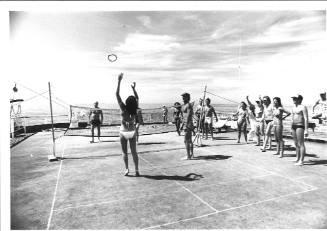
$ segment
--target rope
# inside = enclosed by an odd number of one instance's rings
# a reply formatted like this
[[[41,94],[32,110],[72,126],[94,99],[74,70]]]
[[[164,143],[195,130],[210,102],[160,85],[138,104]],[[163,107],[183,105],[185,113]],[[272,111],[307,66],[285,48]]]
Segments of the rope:
[[[36,96],[41,96],[46,99],[49,100],[49,97],[43,96],[44,93],[39,93],[25,86],[20,83],[16,83],[15,81],[15,84],[18,84],[24,88],[36,94],[38,95]],[[66,110],[67,108],[68,107],[58,102],[54,101],[53,102],[60,106],[65,108]]]
[[[54,98],[59,101],[62,102],[62,103],[67,105],[70,106],[70,104],[69,104],[64,101],[53,95]]]
[[[206,93],[210,94],[223,99],[233,103],[237,104],[240,103],[233,100],[228,99],[217,95],[207,91]]]
[[[44,92],[37,95],[24,100],[24,102],[28,101],[39,96],[40,96],[44,94],[49,92],[47,91]]]

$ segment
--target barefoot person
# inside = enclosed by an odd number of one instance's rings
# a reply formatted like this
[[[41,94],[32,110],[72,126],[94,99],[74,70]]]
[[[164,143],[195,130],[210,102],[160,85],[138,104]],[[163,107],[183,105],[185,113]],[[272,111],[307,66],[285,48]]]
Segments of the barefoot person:
[[[92,139],[90,142],[90,143],[94,143],[94,132],[95,126],[97,129],[98,140],[100,143],[100,129],[101,125],[103,122],[103,114],[102,110],[98,107],[98,102],[95,102],[94,104],[94,108],[90,109],[89,116],[89,122],[91,126],[91,131]]]
[[[245,141],[247,144],[247,124],[249,121],[249,114],[247,108],[247,106],[245,102],[241,102],[237,112],[235,115],[238,119],[237,118],[238,135],[238,139],[237,143],[240,143],[241,134],[243,131]]]
[[[135,96],[129,96],[124,104],[120,96],[120,85],[123,78],[123,72],[118,77],[118,83],[116,92],[116,96],[121,112],[121,124],[119,136],[120,136],[120,141],[122,149],[123,158],[125,166],[125,176],[129,175],[128,159],[127,150],[127,143],[129,142],[132,155],[135,167],[135,176],[139,176],[138,161],[138,156],[136,148],[136,130],[138,129],[139,125],[137,118],[137,101]]]
[[[137,83],[133,82],[133,85],[131,85],[135,98],[137,102],[137,115],[138,121],[140,125],[143,124],[143,120],[141,107],[140,109],[139,106],[139,99],[136,89],[136,84]],[[136,130],[136,141],[138,144],[139,136],[139,127],[137,127]]]
[[[193,156],[194,157],[193,153],[193,149],[192,134],[194,128],[193,121],[193,106],[190,102],[190,94],[188,93],[183,93],[182,96],[183,101],[182,110],[184,121],[184,141],[186,149],[187,154],[188,155],[182,159],[190,160]]]
[[[176,131],[179,136],[180,136],[181,125],[182,123],[183,118],[183,114],[181,108],[182,107],[180,103],[179,102],[175,102],[174,107],[173,115],[174,121],[176,127]]]
[[[262,116],[261,121],[264,121],[265,129],[264,140],[262,148],[262,152],[265,152],[267,143],[269,142],[268,149],[269,151],[271,148],[271,139],[272,139],[271,135],[271,131],[273,127],[273,108],[271,104],[271,101],[269,96],[264,96],[263,99],[264,110]]]
[[[255,107],[254,105],[250,105],[249,107],[248,114],[248,119],[250,126],[250,130],[248,136],[248,141],[255,141],[256,132],[256,128],[257,124],[255,113]]]
[[[327,107],[326,92],[320,94],[321,99],[317,101],[313,107],[313,114],[316,114],[311,118],[314,119],[318,119],[320,124],[322,123],[322,121],[327,119]],[[318,105],[319,109],[315,111],[315,110]]]
[[[166,106],[165,105],[162,107],[162,111],[163,115],[162,113],[163,120],[164,125],[165,124],[168,123],[168,110]]]
[[[203,100],[201,97],[199,100],[199,104],[197,105],[195,113],[196,119],[196,125],[197,131],[200,135],[200,132],[204,132],[203,128],[204,126],[204,121],[203,110],[204,106],[203,104]]]
[[[291,111],[292,117],[292,134],[294,141],[296,149],[296,157],[297,157],[295,165],[303,165],[304,158],[306,151],[304,143],[304,137],[309,135],[308,134],[308,114],[307,107],[303,105],[302,104],[303,97],[301,95],[297,95],[292,97],[294,105],[294,106]]]
[[[254,116],[255,114],[256,124],[255,132],[257,139],[257,141],[256,146],[260,146],[261,140],[261,135],[264,135],[264,121],[261,119],[262,117],[263,112],[264,108],[260,96],[259,99],[261,100],[256,100],[257,105],[255,106],[251,103],[248,96],[246,98],[251,110],[251,107],[255,107]]]
[[[206,139],[208,139],[208,135],[209,129],[211,134],[212,140],[214,139],[213,136],[213,116],[215,116],[216,122],[218,122],[218,118],[214,108],[210,104],[211,101],[210,98],[207,98],[205,101],[204,114],[205,118],[204,122],[205,138]]]
[[[277,146],[277,152],[273,155],[279,155],[280,158],[284,157],[283,156],[284,150],[283,131],[283,120],[291,114],[291,113],[288,112],[284,110],[284,109],[282,106],[281,100],[279,97],[275,97],[274,99],[273,97],[273,116],[274,114],[273,121],[273,128],[275,136],[275,138]],[[283,115],[285,112],[287,116],[283,117]]]

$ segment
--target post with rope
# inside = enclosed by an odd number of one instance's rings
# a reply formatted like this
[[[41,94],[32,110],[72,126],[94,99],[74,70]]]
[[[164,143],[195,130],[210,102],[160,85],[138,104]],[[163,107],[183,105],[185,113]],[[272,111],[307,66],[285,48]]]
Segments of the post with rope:
[[[58,159],[55,154],[55,139],[54,132],[53,117],[52,104],[51,91],[50,82],[48,82],[49,94],[50,108],[51,120],[52,132],[53,146],[52,151],[52,155],[48,155],[48,159],[50,162],[53,161],[57,161]]]

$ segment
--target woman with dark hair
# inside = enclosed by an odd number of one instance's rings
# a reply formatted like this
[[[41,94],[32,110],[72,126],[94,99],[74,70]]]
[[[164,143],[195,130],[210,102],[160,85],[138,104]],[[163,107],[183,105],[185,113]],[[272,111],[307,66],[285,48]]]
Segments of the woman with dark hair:
[[[263,102],[264,108],[261,120],[263,120],[265,125],[264,141],[263,144],[262,148],[262,152],[265,152],[267,143],[269,142],[268,150],[269,149],[270,151],[271,147],[271,131],[273,127],[273,108],[271,104],[271,101],[269,96],[264,96],[263,98]]]
[[[249,122],[249,116],[246,103],[245,102],[241,102],[237,112],[235,115],[236,116],[238,116],[237,122],[238,132],[238,139],[237,143],[240,143],[241,133],[243,132],[246,143],[247,143],[247,122]]]
[[[116,97],[121,110],[121,124],[119,136],[120,136],[120,141],[122,149],[123,158],[125,166],[125,177],[129,174],[128,162],[127,147],[128,140],[129,142],[131,151],[135,167],[135,176],[140,176],[138,166],[138,156],[136,148],[136,131],[139,127],[139,123],[137,117],[137,112],[138,104],[135,96],[129,96],[126,100],[124,104],[120,96],[120,87],[121,81],[123,77],[123,72],[118,77],[118,83],[116,93]]]
[[[181,124],[183,117],[182,111],[181,108],[182,107],[180,103],[179,102],[175,102],[174,104],[174,108],[173,115],[174,121],[176,128],[176,130],[179,136],[180,136]]]
[[[252,140],[254,141],[255,140],[256,132],[257,121],[256,120],[255,107],[254,105],[250,105],[249,108],[249,116],[250,130],[248,135],[249,141]]]
[[[260,118],[262,118],[263,111],[264,109],[261,98],[259,95],[259,100],[256,100],[257,105],[252,104],[248,96],[246,98],[249,105],[250,109],[254,107],[255,109],[253,114],[255,115],[256,124],[255,127],[255,132],[257,140],[256,146],[260,146],[261,140],[261,135],[264,135],[264,124],[263,126],[264,121]],[[251,123],[251,118],[250,119],[250,125]],[[251,117],[251,113],[250,116]],[[252,131],[252,128],[251,129]]]
[[[284,109],[282,106],[281,99],[278,97],[274,97],[273,100],[273,116],[274,114],[273,121],[273,128],[275,136],[275,138],[277,146],[277,152],[273,155],[279,155],[280,158],[284,157],[283,156],[284,150],[283,131],[283,122],[282,122],[285,118],[291,114],[291,113],[288,112],[284,110]],[[283,117],[283,115],[285,112],[287,116]]]
[[[137,118],[140,125],[144,123],[143,122],[142,110],[139,106],[139,99],[136,89],[136,82],[133,82],[133,85],[131,85],[133,91],[137,104]],[[136,141],[138,144],[139,136],[139,127],[137,127],[136,130]]]

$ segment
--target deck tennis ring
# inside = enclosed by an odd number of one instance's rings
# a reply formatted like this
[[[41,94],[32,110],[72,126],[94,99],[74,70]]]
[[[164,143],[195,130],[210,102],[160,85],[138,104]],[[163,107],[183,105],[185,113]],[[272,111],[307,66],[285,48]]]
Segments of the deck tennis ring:
[[[108,60],[111,62],[115,62],[117,59],[117,55],[113,54],[109,54],[108,56]]]

